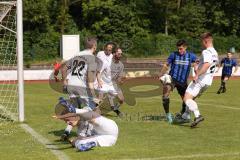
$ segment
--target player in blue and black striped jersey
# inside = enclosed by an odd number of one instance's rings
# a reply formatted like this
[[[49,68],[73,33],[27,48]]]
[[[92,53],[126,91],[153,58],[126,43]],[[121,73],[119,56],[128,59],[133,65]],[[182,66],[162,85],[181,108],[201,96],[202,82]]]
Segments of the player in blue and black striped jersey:
[[[223,67],[222,69],[221,84],[221,85],[218,91],[217,90],[217,94],[223,93],[226,92],[226,82],[228,81],[232,74],[232,70],[234,66],[235,68],[234,73],[236,73],[238,68],[237,66],[237,62],[236,60],[232,58],[232,53],[230,52],[228,52],[226,57],[221,60],[221,64],[219,64]]]
[[[169,113],[169,105],[170,101],[169,96],[171,91],[176,87],[179,95],[183,98],[187,87],[188,86],[187,81],[191,68],[192,64],[197,64],[195,63],[197,59],[197,58],[195,54],[186,50],[187,48],[187,42],[184,40],[179,40],[176,45],[178,50],[170,54],[170,55],[167,60],[166,64],[164,64],[160,72],[160,75],[164,75],[170,66],[170,70],[169,75],[170,75],[172,80],[171,83],[163,83],[163,92],[162,101],[164,109],[166,114],[167,120],[170,123],[174,122],[173,121],[173,117],[171,113]],[[181,114],[185,113],[186,106],[184,102],[182,103],[182,107]],[[194,65],[195,67],[196,69],[197,65]]]

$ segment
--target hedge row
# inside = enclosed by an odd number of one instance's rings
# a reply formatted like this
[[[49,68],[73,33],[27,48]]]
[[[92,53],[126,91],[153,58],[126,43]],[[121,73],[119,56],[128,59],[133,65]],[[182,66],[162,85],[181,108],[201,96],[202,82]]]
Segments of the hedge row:
[[[167,55],[172,51],[176,50],[176,42],[180,39],[186,39],[189,45],[188,49],[200,55],[201,49],[201,44],[198,38],[183,37],[167,36],[163,34],[158,34],[154,35],[148,34],[144,36],[136,36],[131,38],[118,40],[108,40],[113,41],[119,44],[123,49],[126,54],[130,57],[146,57],[160,55]],[[24,34],[24,61],[41,60],[46,60],[58,58],[60,57],[60,34],[55,32],[40,34],[42,33],[30,33],[28,32]],[[215,47],[220,54],[226,53],[233,46],[238,53],[240,49],[240,38],[234,36],[226,37],[214,36],[214,43]],[[102,50],[103,45],[108,41],[99,40],[98,43],[98,49]],[[83,39],[87,34],[80,33],[81,41],[81,50],[83,47]]]

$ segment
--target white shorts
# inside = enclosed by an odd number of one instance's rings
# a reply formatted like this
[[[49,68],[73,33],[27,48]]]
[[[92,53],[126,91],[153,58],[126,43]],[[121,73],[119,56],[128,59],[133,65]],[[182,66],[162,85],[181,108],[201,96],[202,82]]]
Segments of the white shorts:
[[[191,82],[188,86],[186,90],[186,93],[188,93],[192,95],[194,97],[198,97],[210,86],[205,84],[204,84],[200,82],[196,82],[196,83]]]
[[[96,146],[104,147],[108,147],[112,146],[116,143],[117,139],[116,137],[109,135],[95,135],[97,136],[88,137],[84,139],[80,140],[78,140],[75,142],[75,146],[77,146],[81,144],[85,144],[89,142],[94,142],[98,145]]]
[[[118,87],[115,83],[115,86],[114,84],[110,84],[104,83],[102,86],[102,88],[97,88],[97,90],[101,93],[109,93],[113,95],[117,95],[120,91],[121,93],[121,89],[119,88]]]
[[[114,121],[104,117],[100,116],[100,117],[95,118],[92,124],[93,124],[93,127],[95,134],[94,136],[85,138],[81,140],[79,140],[75,142],[75,146],[79,145],[80,144],[84,144],[88,142],[92,142],[92,141],[96,143],[98,147],[99,146],[104,147],[112,146],[116,143],[118,135],[118,127],[116,123]]]
[[[67,90],[70,98],[79,98],[79,100],[81,103],[81,104],[85,105],[82,107],[88,107],[92,109],[90,110],[94,110],[96,107],[96,105],[92,98],[90,96],[88,90],[87,92],[87,88],[75,86],[67,86]]]

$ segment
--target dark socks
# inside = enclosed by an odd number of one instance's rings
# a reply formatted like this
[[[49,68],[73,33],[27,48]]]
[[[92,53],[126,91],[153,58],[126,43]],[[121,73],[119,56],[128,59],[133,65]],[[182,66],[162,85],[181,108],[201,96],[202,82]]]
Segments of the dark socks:
[[[162,101],[165,112],[165,113],[169,113],[169,107],[170,99],[168,98],[163,98]]]
[[[186,110],[186,106],[185,102],[182,102],[182,107],[181,114],[183,114]]]

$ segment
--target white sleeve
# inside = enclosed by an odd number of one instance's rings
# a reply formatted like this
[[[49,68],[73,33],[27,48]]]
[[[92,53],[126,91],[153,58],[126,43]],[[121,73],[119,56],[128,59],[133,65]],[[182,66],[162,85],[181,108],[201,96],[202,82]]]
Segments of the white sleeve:
[[[98,52],[96,57],[100,58],[101,60],[103,57],[104,51],[100,51]]]
[[[205,49],[202,53],[203,58],[203,62],[206,63],[212,63],[213,59],[212,61],[212,56],[210,51],[206,50]]]

